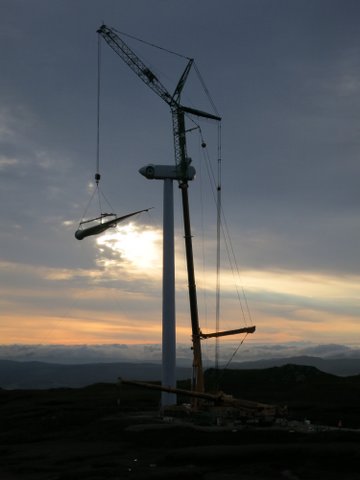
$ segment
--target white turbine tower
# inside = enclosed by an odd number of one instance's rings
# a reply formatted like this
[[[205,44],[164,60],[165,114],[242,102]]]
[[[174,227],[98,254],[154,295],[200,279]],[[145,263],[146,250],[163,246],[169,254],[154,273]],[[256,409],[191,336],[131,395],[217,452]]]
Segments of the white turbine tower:
[[[176,388],[176,320],[175,297],[175,266],[174,243],[174,221],[173,180],[179,181],[183,176],[182,172],[173,165],[169,166],[165,165],[148,165],[141,168],[139,172],[148,179],[156,179],[164,181],[163,195],[163,268],[162,291],[162,385],[167,387]],[[176,404],[176,393],[162,391],[161,403],[162,407]],[[187,174],[187,180],[192,180],[195,175],[195,169],[188,165]]]

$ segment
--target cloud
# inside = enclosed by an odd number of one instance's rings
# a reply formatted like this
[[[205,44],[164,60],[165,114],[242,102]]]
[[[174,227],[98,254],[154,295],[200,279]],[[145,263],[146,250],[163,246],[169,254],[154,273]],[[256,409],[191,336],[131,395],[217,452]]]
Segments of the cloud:
[[[110,331],[115,332],[112,326],[110,330],[105,325],[121,324],[128,340],[130,333],[125,327],[134,321],[143,326],[135,336],[140,340],[139,333],[145,337],[147,322],[160,333],[161,323],[161,282],[158,270],[152,276],[147,270],[128,271],[128,264],[115,259],[111,268],[53,268],[8,262],[1,262],[0,289],[4,319],[8,314],[26,316],[30,311],[38,315],[37,323],[42,323],[41,318],[54,319],[61,317],[79,319],[84,326],[88,322],[98,324],[97,335],[105,341],[110,340]],[[313,338],[326,341],[334,334],[345,342],[357,325],[360,293],[358,276],[350,275],[339,276],[303,271],[277,270],[244,270],[236,286],[233,274],[230,270],[221,275],[222,291],[221,306],[222,329],[237,328],[246,324],[257,324],[256,336],[262,341],[289,340],[300,340],[307,330],[311,330]],[[215,294],[215,271],[206,271],[204,283],[201,274],[198,279],[198,294],[201,325],[204,330],[214,330]],[[184,283],[177,283],[178,333],[180,340],[188,337],[190,330],[186,276],[183,271]]]
[[[245,289],[259,337],[264,341],[287,339],[345,337],[349,340],[354,337],[359,300],[360,197],[358,183],[360,172],[357,117],[360,106],[358,5],[348,8],[323,1],[305,8],[298,2],[290,7],[264,5],[260,10],[250,2],[231,2],[225,11],[215,2],[198,1],[189,16],[185,8],[179,10],[180,25],[187,27],[188,35],[170,28],[173,11],[170,5],[155,14],[148,2],[141,2],[142,8],[130,7],[123,18],[129,31],[175,50],[195,55],[223,118],[221,151],[217,150],[213,125],[201,125],[211,162],[217,167],[218,153],[222,153],[222,200],[242,278],[238,286]],[[23,15],[19,16],[15,6],[3,9],[1,34],[4,46],[0,53],[2,64],[6,66],[0,79],[0,168],[2,180],[0,204],[1,228],[1,300],[4,311],[3,328],[14,335],[12,312],[18,318],[42,319],[41,325],[70,311],[77,329],[67,323],[76,341],[84,334],[86,322],[104,317],[104,340],[109,341],[117,311],[125,321],[160,325],[162,182],[148,182],[136,172],[144,163],[173,163],[173,136],[170,113],[165,104],[136,79],[108,47],[104,45],[103,60],[100,149],[101,189],[115,206],[114,211],[121,214],[148,206],[156,206],[147,219],[139,218],[128,246],[126,235],[77,242],[73,237],[76,226],[90,202],[89,214],[99,215],[99,207],[92,179],[96,168],[96,55],[99,8],[96,2],[78,0],[75,11],[87,10],[86,21],[79,25],[76,15],[70,15],[67,3],[49,7],[45,2],[21,6]],[[199,147],[198,129],[188,133],[188,151],[198,172],[189,189],[197,280],[202,320],[214,306],[216,244],[210,237],[214,234],[216,217],[208,212],[213,206],[211,193],[205,190],[204,150]],[[183,255],[180,196],[175,193],[177,236],[177,301],[180,338],[187,338],[189,325],[186,270]],[[234,280],[222,250],[222,287],[225,301],[222,306],[229,328],[241,319]],[[202,102],[192,71],[184,93],[184,103],[195,106]],[[168,62],[154,54],[160,76],[167,85]],[[103,16],[116,19],[120,9],[113,3],[101,7]],[[200,24],[219,34],[193,37]],[[41,337],[41,329],[33,328],[34,340]],[[156,239],[140,236],[156,232]],[[96,341],[94,332],[87,340]]]
[[[41,361],[53,363],[74,364],[101,362],[132,362],[139,363],[144,362],[161,363],[162,358],[161,345],[157,344],[129,344],[64,345],[60,344],[48,345],[30,345],[18,344],[16,345],[0,345],[0,358],[5,359],[23,361]],[[336,344],[321,345],[314,343],[259,344],[251,342],[245,342],[238,351],[233,362],[240,362],[292,357],[308,355],[323,358],[359,358],[359,347]],[[177,349],[177,365],[190,365],[192,360],[191,355],[190,344],[178,344]],[[234,353],[238,345],[234,344],[220,345],[220,362],[226,364]],[[205,368],[213,367],[214,363],[214,350],[213,345],[207,346],[203,343],[204,362]]]
[[[102,255],[96,262],[103,267],[106,275],[111,271],[113,276],[115,268],[118,276],[120,268],[126,275],[135,276],[155,276],[157,279],[162,270],[162,232],[160,229],[130,222],[125,225],[120,225],[113,232],[111,228],[103,235],[98,238],[96,242]]]
[[[4,170],[18,165],[19,164],[19,160],[16,158],[6,157],[5,155],[1,155],[3,156],[0,156],[0,170]]]

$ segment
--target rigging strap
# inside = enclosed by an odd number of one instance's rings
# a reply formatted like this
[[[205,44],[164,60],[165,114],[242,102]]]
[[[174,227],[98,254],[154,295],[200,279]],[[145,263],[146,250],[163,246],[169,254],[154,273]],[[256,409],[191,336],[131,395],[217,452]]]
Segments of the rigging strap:
[[[97,220],[102,220],[103,218],[111,216],[116,217],[116,214],[112,213],[102,213],[100,216],[92,219],[86,220],[81,221],[80,224],[81,225],[88,223],[90,223]]]

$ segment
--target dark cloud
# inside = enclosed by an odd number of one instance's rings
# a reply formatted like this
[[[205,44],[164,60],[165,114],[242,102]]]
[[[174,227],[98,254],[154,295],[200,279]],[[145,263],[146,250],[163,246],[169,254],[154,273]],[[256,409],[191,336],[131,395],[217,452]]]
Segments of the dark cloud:
[[[22,361],[41,361],[53,363],[74,364],[97,362],[148,362],[161,363],[161,344],[143,345],[110,344],[106,345],[77,345],[69,346],[60,345],[0,345],[0,357],[4,359]],[[271,345],[252,343],[250,348],[244,345],[233,361],[237,362],[287,358],[292,357],[309,356],[323,358],[359,358],[359,348],[336,344],[325,344],[321,345],[297,342],[299,343],[291,343]],[[181,344],[177,345],[177,356],[181,365],[190,365],[191,357],[188,345]],[[221,362],[227,362],[237,347],[237,344],[227,344],[221,347]],[[205,356],[204,362],[210,367],[212,366],[211,360]],[[210,356],[213,345],[209,345],[209,349],[204,348]]]
[[[338,276],[359,275],[360,201],[358,182],[360,172],[358,112],[360,108],[359,3],[353,0],[277,1],[254,0],[200,1],[130,1],[65,0],[61,2],[3,0],[1,17],[0,138],[0,211],[3,227],[0,233],[1,261],[47,268],[76,268],[88,270],[99,268],[93,241],[78,245],[72,235],[90,200],[96,163],[97,67],[97,29],[102,21],[159,45],[195,58],[223,119],[223,205],[240,265],[247,270],[276,270]],[[144,222],[161,228],[162,191],[158,182],[147,182],[136,171],[147,163],[173,163],[171,116],[168,107],[133,75],[108,46],[102,47],[101,140],[101,187],[119,214],[154,205],[151,221]],[[204,220],[214,229],[215,218],[206,210],[212,203],[211,193],[200,192],[204,175],[197,132],[189,140],[189,150],[198,174],[190,192],[197,261],[201,264],[200,241]],[[163,52],[152,53],[144,46],[145,59],[172,90],[184,63],[167,59]],[[192,73],[184,95],[187,105],[211,108],[199,94],[199,81]],[[214,126],[206,123],[202,128],[216,167],[216,144],[212,142]],[[324,298],[315,298],[312,307],[339,313],[344,303],[323,305]],[[134,279],[132,286],[136,291],[154,289],[147,279]],[[182,242],[179,199],[176,195],[178,244]],[[294,298],[285,293],[277,302],[290,303]],[[80,280],[75,276],[67,281],[76,288]],[[96,201],[89,210],[98,213]],[[354,299],[348,309],[355,313]],[[178,7],[174,24],[174,2]],[[209,240],[208,251],[214,248]],[[210,236],[210,226],[204,236]]]

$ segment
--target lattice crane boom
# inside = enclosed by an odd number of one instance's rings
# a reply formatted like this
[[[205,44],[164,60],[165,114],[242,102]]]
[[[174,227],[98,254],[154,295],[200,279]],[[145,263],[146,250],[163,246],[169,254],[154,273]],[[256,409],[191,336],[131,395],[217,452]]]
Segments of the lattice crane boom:
[[[151,89],[164,101],[170,106],[172,114],[175,155],[175,163],[185,169],[188,163],[186,159],[186,151],[185,128],[183,117],[185,113],[215,120],[222,120],[219,116],[215,115],[196,109],[180,105],[180,97],[193,64],[193,59],[189,59],[184,71],[179,80],[173,95],[168,90],[151,70],[129,47],[114,30],[103,24],[96,32],[104,38],[108,44],[143,82]]]
[[[173,102],[172,96],[151,70],[143,62],[114,31],[105,25],[102,25],[97,31],[109,45],[135,73],[138,77],[168,104],[171,106]]]

